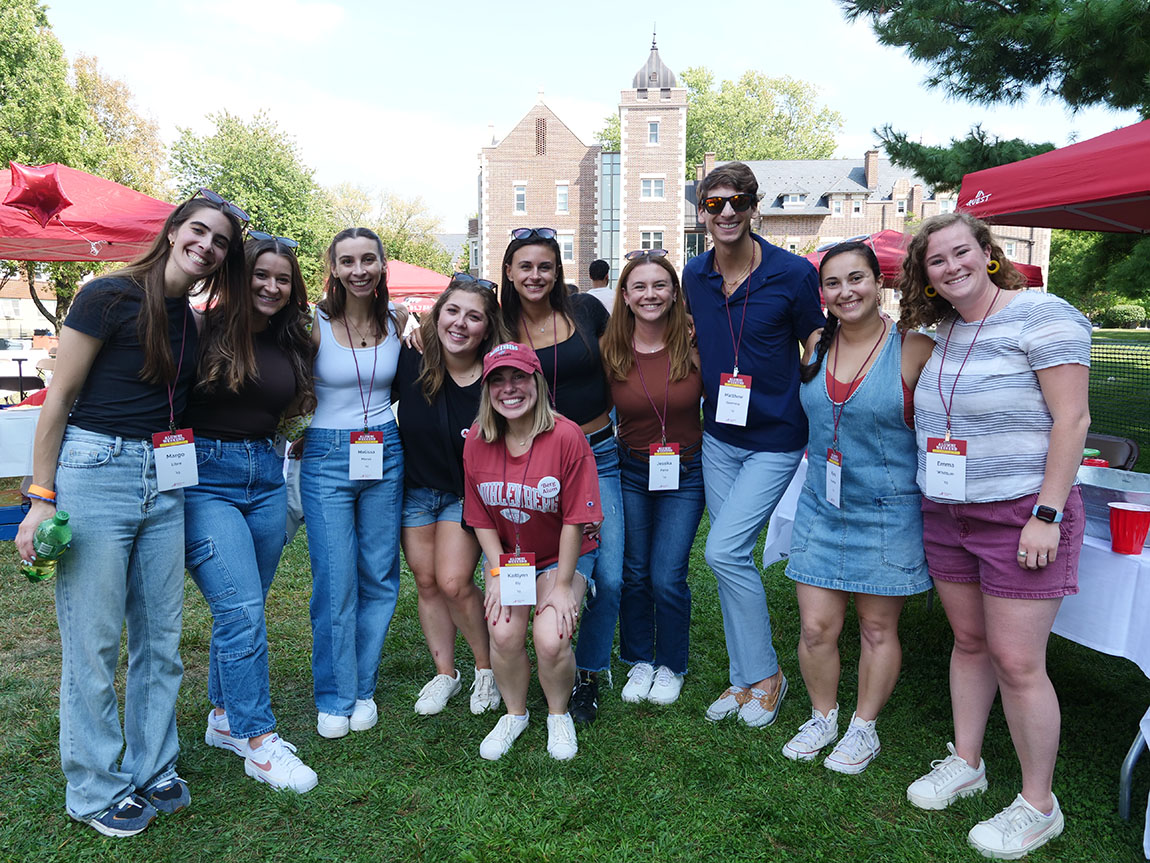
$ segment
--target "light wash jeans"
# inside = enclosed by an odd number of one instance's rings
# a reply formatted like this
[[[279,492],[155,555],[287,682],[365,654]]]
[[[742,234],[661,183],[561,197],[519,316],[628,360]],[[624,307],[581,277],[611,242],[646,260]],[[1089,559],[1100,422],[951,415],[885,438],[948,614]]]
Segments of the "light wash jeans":
[[[119,438],[67,426],[55,478],[58,508],[71,514],[72,548],[57,564],[56,605],[62,652],[60,696],[60,760],[67,780],[66,808],[77,819],[93,816],[131,793],[174,775],[179,748],[175,707],[183,669],[178,650],[181,631],[183,591],[184,490],[158,492],[151,441]],[[123,730],[119,721],[115,676],[125,620],[129,636]]]
[[[611,437],[593,446],[592,451],[595,456],[598,476],[601,506],[604,518],[600,531],[593,578],[594,593],[589,592],[579,629],[575,650],[576,663],[578,670],[595,671],[607,671],[610,667],[611,655],[619,613],[622,579],[624,534],[624,514],[620,482],[619,460],[615,437]]]
[[[729,680],[731,684],[746,687],[774,675],[779,667],[772,641],[770,621],[761,573],[752,556],[758,537],[788,485],[801,459],[804,449],[788,453],[761,452],[734,447],[704,433],[702,455],[706,502],[711,522],[705,550],[706,561],[716,576],[729,659]]]
[[[312,662],[314,697],[318,712],[350,717],[357,699],[370,699],[374,695],[383,645],[396,604],[400,581],[399,541],[403,495],[403,450],[395,422],[375,428],[384,432],[384,463],[382,480],[349,480],[350,430],[308,429],[301,465],[301,492],[312,568],[313,588],[310,609],[313,634]]]
[[[222,441],[198,437],[196,444],[199,484],[185,489],[185,518],[186,566],[211,610],[213,619],[209,658],[208,697],[213,705],[226,709],[232,736],[245,739],[269,733],[277,726],[270,700],[265,600],[276,571],[285,541],[286,493],[281,460],[269,440]]]

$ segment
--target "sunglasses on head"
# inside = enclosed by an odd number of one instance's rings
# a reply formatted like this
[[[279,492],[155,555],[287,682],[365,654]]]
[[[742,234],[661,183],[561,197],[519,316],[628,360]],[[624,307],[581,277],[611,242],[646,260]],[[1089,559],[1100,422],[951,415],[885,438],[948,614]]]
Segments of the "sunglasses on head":
[[[473,276],[468,273],[457,272],[452,275],[452,280],[465,283],[474,283],[484,288],[494,291],[498,288],[495,282],[485,279],[480,279]]]
[[[658,247],[653,249],[641,249],[627,252],[624,256],[627,261],[632,261],[644,258],[653,259],[666,257],[669,253],[664,249]]]
[[[729,202],[733,210],[738,213],[745,212],[757,203],[756,196],[748,193],[740,193],[726,197],[720,196],[711,196],[703,199],[701,204],[707,213],[713,215],[719,214],[724,210],[725,205]]]
[[[542,227],[544,228],[517,228],[512,230],[511,234],[515,240],[526,240],[534,237],[545,240],[555,239],[557,232],[552,228]]]
[[[246,212],[217,193],[210,189],[201,187],[193,197],[201,196],[213,203],[219,205],[245,225],[251,220]]]
[[[285,247],[293,249],[298,247],[298,242],[291,238],[273,235],[269,233],[261,231],[249,229],[248,236],[252,239],[259,241],[272,240]]]

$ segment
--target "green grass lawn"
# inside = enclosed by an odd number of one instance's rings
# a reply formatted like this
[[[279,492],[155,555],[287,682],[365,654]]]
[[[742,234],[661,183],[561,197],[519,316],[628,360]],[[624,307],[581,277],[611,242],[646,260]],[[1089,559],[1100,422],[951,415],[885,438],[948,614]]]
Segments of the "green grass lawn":
[[[332,742],[315,735],[309,666],[308,563],[303,535],[288,548],[268,602],[272,692],[281,732],[320,775],[320,785],[305,797],[275,792],[245,776],[241,759],[203,744],[209,620],[203,600],[188,580],[182,653],[186,669],[178,709],[182,753],[179,765],[192,790],[193,806],[131,839],[108,839],[66,818],[57,746],[58,647],[51,586],[30,586],[18,572],[12,543],[0,548],[0,860],[73,861],[530,861],[973,861],[980,858],[965,845],[965,830],[1010,802],[1020,785],[1019,773],[1000,708],[994,708],[984,753],[992,786],[982,798],[962,800],[946,812],[924,813],[905,802],[905,786],[944,754],[951,727],[947,680],[950,634],[940,605],[913,598],[903,616],[904,669],[896,692],[879,722],[883,753],[863,775],[852,777],[784,759],[779,748],[810,713],[795,654],[798,620],[793,587],[776,564],[765,573],[777,648],[792,687],[776,726],[759,730],[703,720],[704,707],[726,686],[727,663],[714,580],[702,561],[702,531],[692,558],[693,615],[690,672],[680,702],[668,708],[624,705],[618,698],[626,667],[615,662],[615,688],[602,694],[600,720],[579,735],[580,752],[573,762],[557,764],[545,753],[545,704],[535,683],[529,698],[533,724],[501,762],[479,760],[477,747],[496,717],[470,715],[464,690],[439,717],[418,718],[411,706],[433,669],[418,627],[414,587],[408,572],[386,647],[377,696],[381,720],[374,730]],[[1117,770],[1150,698],[1150,685],[1134,665],[1053,637],[1049,667],[1063,704],[1062,748],[1055,785],[1067,819],[1066,834],[1029,858],[1038,861],[1138,861],[1150,774],[1150,756],[1136,773],[1132,822],[1117,817]],[[853,711],[859,632],[849,622],[843,637],[842,711]],[[461,642],[458,663],[470,683],[470,658]]]

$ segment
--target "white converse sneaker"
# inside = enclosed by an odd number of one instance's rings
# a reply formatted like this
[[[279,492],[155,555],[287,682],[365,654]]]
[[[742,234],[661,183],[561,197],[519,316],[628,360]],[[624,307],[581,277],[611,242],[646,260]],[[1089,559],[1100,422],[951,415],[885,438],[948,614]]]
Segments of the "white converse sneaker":
[[[487,760],[498,760],[509,751],[517,737],[527,728],[529,717],[529,710],[522,717],[506,714],[502,716],[481,743],[480,750],[481,757]]]
[[[438,714],[446,707],[448,700],[461,690],[461,674],[456,668],[453,676],[442,674],[437,674],[421,689],[414,707],[415,713],[426,716]]]
[[[552,758],[562,761],[573,759],[578,750],[575,726],[572,718],[569,712],[561,715],[548,714],[547,720],[548,736],[547,749]]]
[[[995,816],[976,825],[968,832],[968,843],[985,857],[1000,859],[1018,859],[1060,835],[1064,827],[1064,819],[1055,796],[1052,814],[1046,815],[1035,808],[1019,794],[1012,803]]]
[[[246,757],[249,749],[247,739],[232,737],[230,731],[230,727],[227,715],[216,715],[214,709],[209,711],[205,736],[205,743],[210,746],[230,751],[242,757]]]
[[[654,679],[655,669],[650,663],[640,662],[632,666],[627,675],[628,680],[621,692],[621,699],[628,703],[639,703],[646,700]]]
[[[798,731],[782,748],[783,755],[791,760],[812,761],[822,749],[838,738],[838,707],[837,705],[825,715],[814,708],[810,719],[802,725]]]
[[[861,721],[853,714],[847,731],[832,751],[824,761],[824,766],[831,770],[846,774],[860,774],[880,752],[881,748],[875,727],[875,721]]]
[[[655,677],[647,696],[647,702],[658,705],[668,705],[674,703],[679,697],[683,683],[684,675],[673,673],[668,666],[659,666],[655,672]]]
[[[318,784],[317,774],[296,755],[296,747],[280,738],[277,734],[272,734],[258,748],[250,749],[245,761],[245,773],[258,781],[263,782],[278,790],[290,790],[301,794],[311,790]]]
[[[913,782],[907,789],[907,800],[922,809],[941,810],[958,798],[984,792],[987,787],[984,761],[980,759],[978,766],[974,768],[958,755],[952,742],[946,746],[951,754],[945,759],[932,761],[932,771]]]
[[[349,729],[356,732],[369,730],[377,724],[378,718],[378,708],[373,699],[357,699],[352,713],[348,720]]]
[[[475,668],[475,675],[470,697],[470,709],[472,713],[478,715],[488,711],[497,709],[501,701],[501,697],[492,668],[483,669]]]

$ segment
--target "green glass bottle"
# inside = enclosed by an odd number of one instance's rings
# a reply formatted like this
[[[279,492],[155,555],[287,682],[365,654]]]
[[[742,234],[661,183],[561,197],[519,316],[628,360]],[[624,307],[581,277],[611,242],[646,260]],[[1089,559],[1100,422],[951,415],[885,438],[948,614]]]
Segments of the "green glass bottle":
[[[34,533],[33,546],[35,557],[33,562],[22,567],[23,572],[30,582],[40,582],[52,577],[55,573],[57,560],[68,550],[72,536],[68,512],[57,511],[53,517],[45,520],[38,525]]]

